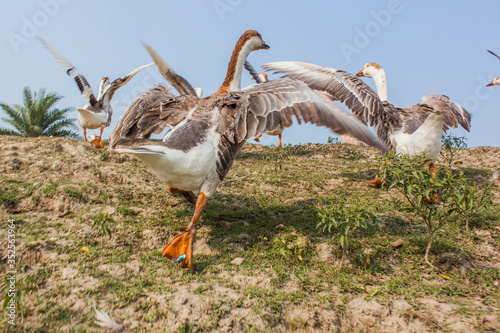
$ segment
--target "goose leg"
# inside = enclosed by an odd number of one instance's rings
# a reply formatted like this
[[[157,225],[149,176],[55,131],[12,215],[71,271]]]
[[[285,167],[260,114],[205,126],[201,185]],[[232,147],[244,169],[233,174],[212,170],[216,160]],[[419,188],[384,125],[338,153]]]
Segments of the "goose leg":
[[[261,133],[257,135],[254,139],[256,142],[259,142],[259,140],[262,135],[262,133]]]
[[[100,129],[100,135],[96,139],[92,140],[92,142],[96,148],[102,148],[104,147],[102,143],[102,135],[104,128],[104,126],[101,126]]]
[[[282,145],[282,135],[281,134],[277,135],[279,136],[279,143],[277,147],[281,147]]]
[[[189,202],[196,205],[197,199],[193,192],[189,191],[180,190],[176,188],[168,187],[167,187],[169,191],[173,194],[182,194],[186,199]]]
[[[195,211],[190,224],[186,227],[181,228],[182,233],[178,235],[168,244],[167,244],[163,250],[163,255],[173,261],[178,263],[182,267],[189,267],[192,274],[194,271],[192,262],[193,252],[193,248],[196,236],[198,223],[207,201],[209,199],[202,191],[197,198]]]
[[[98,148],[103,148],[103,144],[102,143],[99,139],[99,137],[97,137],[95,138],[89,142],[94,145],[95,148],[100,149]]]
[[[437,173],[435,164],[434,163],[430,163],[429,165],[429,169],[430,173],[432,176],[432,177],[436,177],[436,173]]]
[[[84,138],[84,142],[88,142],[87,137],[86,128],[83,128]]]

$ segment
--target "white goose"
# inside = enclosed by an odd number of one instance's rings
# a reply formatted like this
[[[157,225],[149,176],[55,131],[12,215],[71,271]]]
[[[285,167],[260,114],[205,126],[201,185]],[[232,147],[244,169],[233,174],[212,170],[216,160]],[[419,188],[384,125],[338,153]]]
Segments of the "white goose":
[[[215,193],[218,185],[228,173],[236,154],[247,140],[262,132],[275,129],[280,123],[285,127],[292,126],[292,116],[296,117],[299,122],[303,121],[325,126],[341,134],[348,132],[367,143],[386,151],[385,145],[380,141],[357,119],[335,104],[323,94],[314,91],[302,82],[287,78],[250,86],[241,90],[241,78],[244,62],[251,51],[270,48],[264,42],[258,32],[249,29],[240,37],[233,51],[223,83],[215,93],[205,98],[184,95],[173,98],[141,113],[153,127],[155,123],[178,124],[165,135],[163,142],[148,146],[120,149],[115,151],[132,154],[151,167],[157,176],[168,185],[168,189],[173,193],[180,193],[197,206],[190,224],[163,249],[163,255],[184,267],[189,266],[193,273],[192,261],[194,244],[199,219],[209,197]]]
[[[492,82],[486,85],[487,87],[490,86],[500,86],[500,77],[496,77],[496,78],[492,80]],[[489,50],[487,50],[489,53],[493,55],[499,59],[500,59],[500,56],[499,56],[493,52]]]
[[[311,64],[296,62],[276,62],[263,65],[266,69],[281,73],[285,73],[288,77],[297,79],[306,83],[312,88],[328,94],[331,98],[345,103],[359,119],[374,126],[379,137],[398,153],[405,154],[412,156],[420,155],[432,160],[429,166],[434,169],[434,161],[438,158],[441,147],[441,141],[442,131],[447,131],[449,127],[455,128],[460,125],[469,132],[470,128],[470,114],[462,107],[444,95],[430,94],[423,97],[422,102],[409,107],[401,108],[389,103],[385,73],[382,67],[376,63],[367,63],[359,73],[355,76],[344,71]],[[357,77],[363,76],[373,78],[375,82],[377,93]]]
[[[83,129],[84,141],[87,142],[87,129],[95,129],[100,128],[100,135],[92,141],[97,147],[102,148],[102,135],[104,128],[110,125],[113,111],[110,103],[113,96],[117,89],[121,87],[131,80],[136,74],[146,67],[153,63],[142,66],[134,70],[130,73],[111,82],[108,77],[103,77],[101,81],[97,99],[95,96],[91,87],[85,77],[60,53],[40,37],[39,39],[53,55],[61,66],[69,76],[75,80],[86,103],[82,108],[78,109],[78,122]]]

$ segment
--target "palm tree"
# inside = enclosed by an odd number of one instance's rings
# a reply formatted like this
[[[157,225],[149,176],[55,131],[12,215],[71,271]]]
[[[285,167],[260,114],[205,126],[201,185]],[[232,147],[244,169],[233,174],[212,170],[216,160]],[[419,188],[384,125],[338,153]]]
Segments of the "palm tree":
[[[32,93],[29,87],[25,87],[23,91],[24,99],[24,105],[16,105],[11,106],[4,103],[0,103],[0,107],[4,110],[8,117],[1,119],[13,126],[15,130],[4,128],[0,128],[0,135],[12,135],[28,137],[49,136],[60,137],[79,138],[78,134],[68,128],[76,129],[74,123],[75,119],[66,119],[65,114],[74,108],[66,108],[62,109],[52,108],[62,97],[54,93],[46,93],[45,89],[42,89],[38,92]]]

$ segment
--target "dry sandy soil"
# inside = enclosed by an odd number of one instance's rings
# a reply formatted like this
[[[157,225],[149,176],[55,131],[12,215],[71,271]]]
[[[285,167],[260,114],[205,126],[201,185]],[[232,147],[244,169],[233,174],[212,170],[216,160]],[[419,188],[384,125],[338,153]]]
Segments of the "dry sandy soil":
[[[14,328],[3,315],[0,320],[1,330],[36,332],[56,331],[87,332],[107,331],[94,323],[95,308],[111,314],[123,331],[166,332],[481,332],[500,330],[499,302],[500,252],[498,211],[467,233],[459,231],[448,244],[444,235],[431,256],[439,270],[432,270],[423,263],[424,236],[415,235],[415,227],[407,229],[404,223],[415,225],[411,218],[401,219],[396,230],[360,236],[347,260],[342,260],[338,246],[330,241],[329,235],[316,228],[318,197],[328,197],[340,188],[358,191],[372,200],[388,201],[384,190],[367,189],[363,181],[376,173],[373,161],[376,152],[368,148],[345,146],[329,150],[319,145],[305,146],[300,154],[281,157],[270,148],[249,144],[245,147],[219,191],[210,201],[202,220],[195,251],[195,275],[179,268],[161,256],[162,248],[190,218],[193,209],[183,198],[167,194],[166,188],[151,171],[132,157],[104,150],[97,151],[83,142],[56,138],[30,139],[0,137],[0,217],[2,221],[0,255],[2,275],[7,271],[7,220],[16,220],[18,287],[24,293]],[[478,147],[462,151],[458,159],[469,175],[485,179],[500,168],[500,148]],[[495,202],[499,201],[498,181],[494,188]],[[245,259],[240,265],[230,264],[236,257]],[[390,244],[401,239],[403,246],[391,248]],[[292,247],[279,247],[280,240],[286,240]],[[111,231],[110,238],[103,231],[102,224]],[[288,257],[303,255],[305,260]]]

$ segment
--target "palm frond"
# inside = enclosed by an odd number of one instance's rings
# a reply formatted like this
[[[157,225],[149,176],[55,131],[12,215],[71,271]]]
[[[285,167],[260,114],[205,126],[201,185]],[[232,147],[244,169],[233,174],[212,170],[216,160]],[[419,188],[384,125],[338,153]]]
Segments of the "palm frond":
[[[64,116],[74,109],[68,108],[58,109],[54,107],[57,102],[63,98],[63,97],[55,93],[46,93],[45,89],[41,89],[37,92],[33,93],[29,87],[25,87],[23,91],[23,104],[19,105],[15,104],[12,106],[0,102],[0,106],[8,116],[2,119],[16,129],[18,133],[13,130],[6,129],[1,133],[8,133],[14,135],[21,135],[27,137],[46,136],[65,136],[73,138],[77,138],[78,134],[70,129],[76,129],[73,119],[68,119]]]
[[[16,106],[12,107],[6,104],[0,102],[0,106],[12,121],[12,125],[19,129],[20,127],[21,129],[24,122],[24,121],[21,114],[20,113],[17,109]],[[5,122],[7,118],[2,118]],[[18,125],[13,125],[14,123]]]
[[[65,119],[54,123],[44,131],[43,135],[46,136],[61,136],[59,135],[55,135],[55,133],[56,133],[67,127],[71,128],[76,129],[76,127],[73,122],[75,121],[72,119]],[[71,132],[69,129],[67,130]],[[75,135],[77,135],[74,131]]]
[[[5,128],[0,128],[0,135],[8,135],[19,136],[23,136],[22,134],[13,130]]]
[[[15,121],[9,118],[2,118],[2,120],[11,125],[17,130],[20,135],[25,136],[27,132],[25,126],[24,128],[24,123],[18,123]]]

